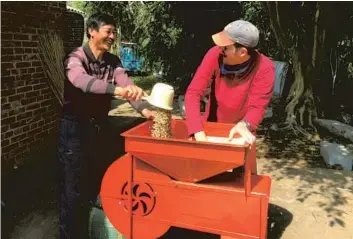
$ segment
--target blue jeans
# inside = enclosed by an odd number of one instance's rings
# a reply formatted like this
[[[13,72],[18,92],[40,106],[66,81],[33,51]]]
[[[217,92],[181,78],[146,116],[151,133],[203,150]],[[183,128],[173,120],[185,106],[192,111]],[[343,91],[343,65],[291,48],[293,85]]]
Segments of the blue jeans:
[[[88,239],[88,233],[89,211],[99,192],[100,184],[104,171],[98,169],[96,165],[101,155],[102,157],[103,143],[100,131],[100,125],[94,118],[78,119],[69,115],[63,115],[60,121],[60,134],[57,155],[58,160],[60,201],[59,231],[61,239]]]

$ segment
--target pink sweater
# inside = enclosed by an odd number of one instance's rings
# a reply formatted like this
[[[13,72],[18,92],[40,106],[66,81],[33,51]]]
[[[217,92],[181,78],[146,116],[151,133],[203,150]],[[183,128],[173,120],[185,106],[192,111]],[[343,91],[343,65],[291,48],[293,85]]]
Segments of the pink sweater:
[[[250,123],[252,131],[256,129],[263,119],[267,107],[272,96],[275,77],[275,70],[273,62],[267,57],[261,54],[260,58],[260,62],[256,72],[252,75],[250,80],[230,88],[223,79],[217,73],[215,84],[215,90],[218,107],[217,110],[217,116],[218,122],[227,123],[236,123],[243,119]],[[205,114],[201,117],[200,106],[200,99],[211,82],[212,77],[215,71],[219,72],[218,57],[221,51],[219,47],[215,46],[210,49],[205,56],[201,64],[198,68],[187,90],[185,100],[186,118],[188,129],[190,135],[203,130],[203,121],[207,120],[210,109],[210,100],[208,103]]]

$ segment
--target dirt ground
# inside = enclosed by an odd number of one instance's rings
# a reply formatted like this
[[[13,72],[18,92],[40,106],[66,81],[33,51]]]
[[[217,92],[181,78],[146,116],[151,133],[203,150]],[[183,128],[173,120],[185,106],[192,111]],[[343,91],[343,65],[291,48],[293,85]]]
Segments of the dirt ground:
[[[272,185],[270,201],[268,225],[268,239],[274,239],[280,238],[287,239],[353,239],[353,173],[327,169],[319,154],[319,142],[304,140],[272,132],[265,126],[259,131],[257,139],[258,157],[258,169],[260,174],[270,175],[272,179]],[[45,173],[36,183],[23,192],[19,193],[18,197],[23,196],[19,200],[29,201],[28,206],[10,211],[13,215],[11,221],[14,226],[5,226],[11,236],[2,238],[20,239],[55,238],[57,234],[58,213],[56,208],[54,180],[48,171],[53,170],[55,166],[46,167]],[[111,111],[111,116],[124,117],[124,121],[119,123],[128,125],[130,120],[135,120],[139,115],[127,104],[122,103],[116,110]],[[196,239],[219,238],[214,236],[195,232],[182,232],[178,229],[173,229],[168,238],[176,238],[181,239],[192,238]],[[40,195],[41,200],[36,199],[35,203],[27,196],[32,194]],[[173,118],[180,118],[179,112],[175,109]],[[47,184],[43,186],[43,177],[48,177]],[[5,208],[5,213],[9,214],[9,210]],[[4,231],[4,223],[1,227]]]

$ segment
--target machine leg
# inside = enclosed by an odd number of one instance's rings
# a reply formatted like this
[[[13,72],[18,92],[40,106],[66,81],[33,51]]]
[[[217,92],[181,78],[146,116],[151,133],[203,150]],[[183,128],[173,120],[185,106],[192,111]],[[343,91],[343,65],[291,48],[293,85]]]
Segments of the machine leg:
[[[256,153],[256,143],[254,143],[251,148],[250,152],[249,153],[249,158],[248,158],[250,162],[250,166],[251,172],[253,175],[257,175],[257,170]]]
[[[265,199],[261,199],[261,203],[260,222],[260,239],[266,239],[267,237],[267,223],[268,211],[269,199],[267,198]]]
[[[129,186],[128,204],[128,218],[130,225],[129,229],[130,228],[128,236],[127,234],[127,239],[132,239],[133,237],[133,223],[132,206],[133,205],[132,198],[132,192],[133,180],[134,162],[134,158],[131,154],[130,156],[130,175],[128,184]]]

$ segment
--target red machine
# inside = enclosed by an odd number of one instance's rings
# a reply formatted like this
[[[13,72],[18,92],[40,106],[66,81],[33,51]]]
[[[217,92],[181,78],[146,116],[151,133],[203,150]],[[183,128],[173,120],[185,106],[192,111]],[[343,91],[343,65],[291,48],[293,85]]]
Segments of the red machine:
[[[155,239],[166,233],[171,226],[217,234],[223,239],[230,238],[244,239],[249,238],[258,238],[265,239],[267,231],[267,218],[271,181],[270,177],[256,175],[256,159],[255,150],[247,145],[239,146],[229,144],[189,141],[185,120],[172,120],[172,138],[164,139],[151,137],[150,130],[153,122],[147,121],[123,133],[126,143],[125,148],[127,153],[111,165],[104,176],[100,193],[104,211],[114,227],[128,238],[139,239]],[[206,134],[210,136],[227,137],[232,124],[204,123]],[[244,165],[244,175],[228,172],[228,170]]]

